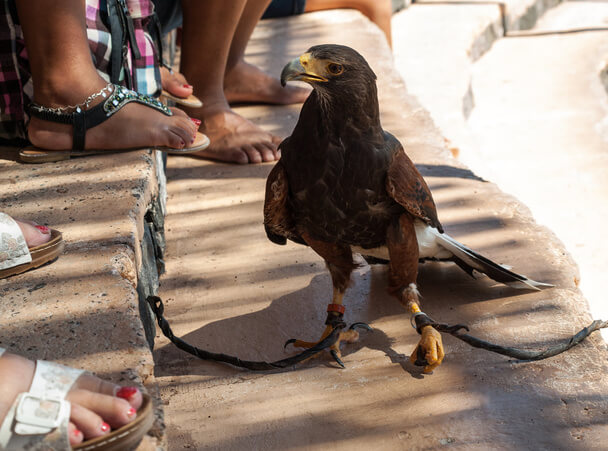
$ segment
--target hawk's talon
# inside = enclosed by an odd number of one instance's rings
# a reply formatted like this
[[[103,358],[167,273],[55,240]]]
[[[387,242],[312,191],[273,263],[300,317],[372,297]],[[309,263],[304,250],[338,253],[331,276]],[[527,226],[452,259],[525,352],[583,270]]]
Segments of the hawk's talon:
[[[419,366],[425,366],[429,365],[428,361],[426,359],[425,354],[423,350],[419,345],[416,349],[416,361],[412,363],[414,363],[414,365]]]
[[[333,349],[330,352],[330,353],[336,362],[341,368],[345,369],[345,365],[344,364],[338,355],[337,351]]]
[[[349,330],[353,330],[357,328],[361,328],[368,331],[373,331],[373,330],[368,324],[361,322],[356,322],[358,323],[353,323],[349,328]]]
[[[289,344],[292,344],[296,342],[297,340],[293,338],[292,339],[288,339],[285,343],[284,345],[284,349],[286,349]]]
[[[441,364],[444,357],[444,351],[442,341],[441,334],[430,325],[426,325],[421,328],[421,338],[416,348],[410,357],[410,362],[415,365],[424,367],[423,373],[431,373],[435,368]]]
[[[341,332],[339,330],[345,327],[343,323],[335,327],[327,326],[319,341],[315,343],[291,338],[285,342],[284,348],[291,344],[295,347],[309,349],[314,348],[319,351],[323,350],[327,350],[340,367],[345,368],[344,363],[342,362],[339,348],[341,342],[352,343],[356,342],[359,337],[359,333],[355,328],[362,328],[368,330],[372,330],[366,323],[355,323],[351,325],[349,329]],[[328,337],[333,334],[337,335],[332,340],[328,340]],[[321,343],[324,341],[329,341],[326,343]]]

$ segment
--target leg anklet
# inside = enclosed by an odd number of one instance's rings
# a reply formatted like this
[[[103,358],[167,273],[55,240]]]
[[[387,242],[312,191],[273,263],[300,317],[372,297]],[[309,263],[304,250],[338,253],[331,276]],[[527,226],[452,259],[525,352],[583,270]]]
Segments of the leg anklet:
[[[96,93],[92,94],[86,98],[84,102],[76,105],[70,105],[63,107],[51,108],[47,107],[34,103],[30,104],[30,108],[34,108],[41,112],[44,111],[59,114],[66,114],[75,112],[79,113],[83,110],[88,110],[89,106],[92,101],[98,97],[106,98],[113,91],[114,87],[113,83],[106,84],[106,86]]]

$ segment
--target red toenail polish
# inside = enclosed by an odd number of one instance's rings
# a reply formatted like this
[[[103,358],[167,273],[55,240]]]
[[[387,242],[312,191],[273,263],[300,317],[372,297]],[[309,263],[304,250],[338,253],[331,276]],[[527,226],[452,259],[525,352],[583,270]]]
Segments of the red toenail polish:
[[[136,413],[136,411],[132,406],[127,412],[127,416],[129,417],[133,417]]]
[[[184,147],[185,146],[185,142],[183,141],[181,141],[181,147]]]
[[[186,88],[192,88],[192,85],[186,84],[184,84],[183,87]]]
[[[197,127],[201,125],[202,121],[198,119],[194,118],[190,118],[191,120]]]
[[[74,437],[79,438],[82,433],[80,430],[76,429],[74,429],[72,433]]]
[[[36,225],[34,226],[44,234],[46,234],[50,233],[50,229],[46,226],[42,225]]]
[[[110,429],[110,425],[108,423],[104,422],[102,422],[101,427],[101,431],[104,432],[104,433],[109,431]]]
[[[130,399],[139,391],[137,387],[129,386],[127,387],[123,387],[121,388],[116,392],[116,396],[120,398],[128,400]]]

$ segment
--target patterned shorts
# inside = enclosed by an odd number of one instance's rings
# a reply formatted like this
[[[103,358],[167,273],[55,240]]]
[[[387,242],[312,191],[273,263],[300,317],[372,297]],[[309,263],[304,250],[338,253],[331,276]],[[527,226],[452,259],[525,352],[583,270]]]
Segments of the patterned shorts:
[[[26,47],[16,11],[14,0],[0,0],[0,138],[5,140],[26,139],[27,135],[26,128],[29,118],[27,108],[33,97],[33,88]],[[120,68],[119,83],[126,84],[126,79],[131,79],[133,88],[138,92],[155,96],[160,93],[160,76],[156,46],[149,31],[154,19],[154,6],[150,0],[118,0],[119,4],[124,3],[132,20],[135,41],[140,58],[135,58],[133,46],[129,41],[127,48],[126,68]],[[86,19],[87,33],[92,59],[100,75],[106,80],[110,81],[112,44],[108,14],[108,0],[86,0]]]

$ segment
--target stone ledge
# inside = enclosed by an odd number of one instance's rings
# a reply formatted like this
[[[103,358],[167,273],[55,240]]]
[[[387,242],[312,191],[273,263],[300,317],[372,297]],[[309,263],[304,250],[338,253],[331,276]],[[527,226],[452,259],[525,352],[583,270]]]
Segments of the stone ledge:
[[[119,383],[142,383],[155,394],[154,364],[149,343],[154,334],[153,322],[143,325],[141,317],[149,319],[146,306],[141,306],[140,297],[156,291],[158,284],[156,256],[161,250],[155,247],[150,229],[162,243],[162,220],[149,212],[161,210],[155,153],[140,151],[114,155],[89,157],[39,165],[24,165],[9,160],[15,156],[15,150],[2,148],[0,152],[0,210],[20,219],[33,220],[62,231],[66,245],[65,252],[55,262],[17,276],[0,280],[0,345],[29,358],[51,360],[75,367],[83,368]],[[159,421],[154,432],[159,447],[163,448],[162,411],[158,410]]]

